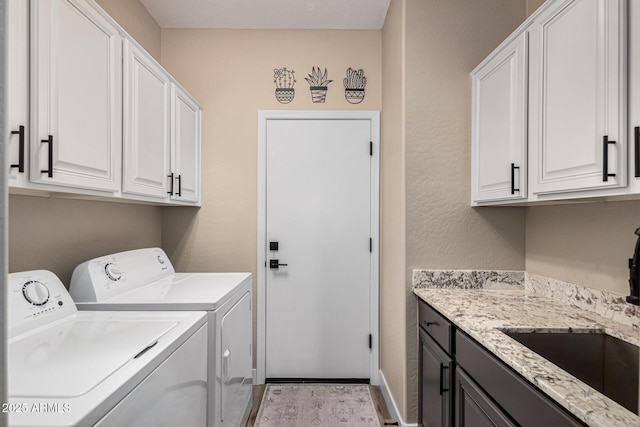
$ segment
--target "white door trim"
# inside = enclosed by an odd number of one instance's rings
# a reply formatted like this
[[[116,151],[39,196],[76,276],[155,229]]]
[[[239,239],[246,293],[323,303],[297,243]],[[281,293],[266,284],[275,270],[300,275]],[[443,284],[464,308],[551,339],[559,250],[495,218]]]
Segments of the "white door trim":
[[[257,229],[257,304],[256,383],[261,384],[265,383],[266,361],[265,355],[266,345],[265,339],[266,333],[266,300],[265,296],[267,251],[266,244],[266,140],[267,121],[272,120],[323,119],[344,120],[369,120],[371,124],[371,135],[373,146],[373,150],[371,166],[371,236],[373,240],[371,269],[370,320],[372,339],[372,349],[370,355],[370,381],[372,385],[379,385],[379,211],[380,117],[380,113],[376,111],[275,111],[259,110],[258,116],[258,187],[257,210],[258,214]]]

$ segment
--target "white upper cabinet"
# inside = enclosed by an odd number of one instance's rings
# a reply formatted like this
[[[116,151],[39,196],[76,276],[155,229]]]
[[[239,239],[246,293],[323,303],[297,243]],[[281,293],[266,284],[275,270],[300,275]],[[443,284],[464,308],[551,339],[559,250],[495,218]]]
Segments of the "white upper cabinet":
[[[132,42],[124,40],[124,58],[123,135],[124,139],[123,158],[123,192],[160,199],[167,199],[170,182],[170,112],[171,81],[167,73],[145,52]]]
[[[529,110],[529,132],[530,192],[533,196],[627,186],[626,91],[626,0],[563,0],[547,3],[533,21],[530,27]]]
[[[496,51],[471,73],[473,89],[472,146],[472,204],[490,201],[510,201],[527,198],[526,182],[527,172],[526,150],[527,132],[526,104],[527,98],[527,33],[525,31]]]
[[[6,106],[7,110],[6,158],[8,166],[8,186],[13,187],[24,187],[28,181],[29,151],[28,143],[29,139],[29,2],[24,0],[10,0],[6,3],[8,8],[7,31],[7,57],[8,61],[7,72],[7,99]]]
[[[175,184],[170,190],[172,200],[196,204],[200,202],[201,150],[201,107],[185,92],[178,85],[173,85],[172,104],[173,111],[172,116],[172,146],[171,167]]]
[[[629,134],[630,148],[629,175],[631,193],[640,194],[640,1],[634,0],[629,2],[629,62]]]
[[[31,182],[114,192],[121,191],[122,124],[122,41],[119,30],[83,0],[31,0]]]

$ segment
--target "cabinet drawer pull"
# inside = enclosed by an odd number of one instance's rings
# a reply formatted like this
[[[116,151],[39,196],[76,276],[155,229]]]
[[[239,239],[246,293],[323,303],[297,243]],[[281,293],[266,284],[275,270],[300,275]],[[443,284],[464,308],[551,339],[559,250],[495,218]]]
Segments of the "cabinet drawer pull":
[[[53,136],[49,134],[47,139],[45,139],[41,140],[41,143],[47,143],[48,145],[48,168],[44,170],[41,170],[41,173],[46,173],[49,178],[53,178]]]
[[[511,164],[511,194],[514,195],[516,191],[517,192],[521,191],[520,190],[519,188],[515,188],[515,170],[518,169],[518,170],[521,168],[512,163]]]
[[[171,196],[173,196],[174,192],[174,173],[172,172],[166,177],[170,178],[170,190],[166,193],[169,194]]]
[[[25,146],[25,127],[21,125],[18,131],[11,131],[11,135],[19,135],[19,155],[18,164],[11,164],[10,168],[18,168],[18,173],[24,173],[24,168]]]
[[[422,324],[427,328],[432,325],[438,325],[438,323],[433,321],[422,321]]]
[[[634,133],[635,153],[635,176],[636,178],[640,178],[640,126],[636,126],[634,129]]]
[[[603,182],[607,182],[609,177],[615,177],[617,174],[608,172],[608,155],[609,147],[608,149],[609,144],[616,144],[616,141],[609,141],[607,134],[603,138]]]
[[[440,373],[439,388],[439,392],[441,396],[444,392],[449,392],[449,388],[444,388],[444,371],[449,369],[448,368],[448,367],[441,363],[440,366]]]

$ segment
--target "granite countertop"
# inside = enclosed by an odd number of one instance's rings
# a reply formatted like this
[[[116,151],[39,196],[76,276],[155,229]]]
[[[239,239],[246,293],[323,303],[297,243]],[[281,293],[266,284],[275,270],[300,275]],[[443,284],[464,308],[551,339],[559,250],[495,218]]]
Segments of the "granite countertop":
[[[611,305],[601,310],[605,315],[598,314],[597,310],[586,310],[546,296],[535,286],[526,286],[511,277],[507,280],[494,280],[495,276],[482,276],[480,281],[469,281],[467,276],[451,279],[453,275],[447,274],[448,282],[440,280],[423,281],[425,269],[414,273],[414,293],[438,311],[500,359],[581,420],[591,426],[611,427],[616,426],[640,426],[640,417],[595,390],[503,333],[502,329],[541,329],[561,332],[570,330],[593,331],[602,331],[636,345],[640,346],[640,331],[638,323],[638,311],[634,308]],[[586,303],[595,305],[602,300],[601,295],[589,295]],[[584,292],[579,299],[584,299]]]

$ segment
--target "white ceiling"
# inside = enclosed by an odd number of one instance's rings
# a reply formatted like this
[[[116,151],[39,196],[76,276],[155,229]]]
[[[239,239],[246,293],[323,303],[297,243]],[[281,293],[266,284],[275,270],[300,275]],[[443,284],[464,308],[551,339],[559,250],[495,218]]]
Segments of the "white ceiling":
[[[384,23],[390,0],[139,0],[162,28],[217,28],[240,29],[381,29]]]

